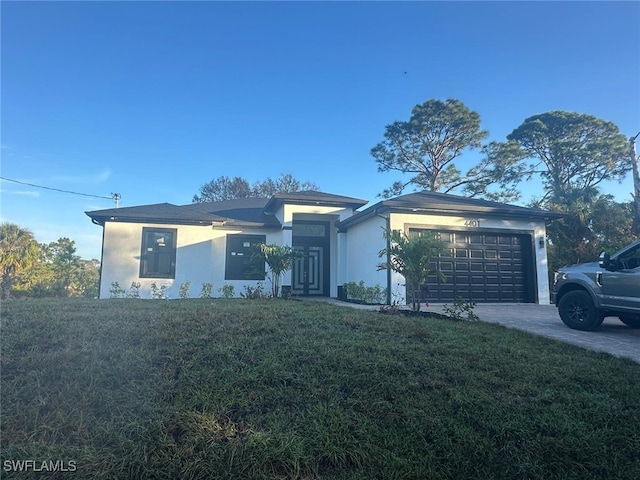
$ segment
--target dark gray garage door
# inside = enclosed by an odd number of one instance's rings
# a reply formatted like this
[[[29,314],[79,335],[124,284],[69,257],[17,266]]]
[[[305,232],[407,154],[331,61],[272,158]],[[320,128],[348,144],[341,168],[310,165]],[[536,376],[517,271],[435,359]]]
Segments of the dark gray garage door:
[[[447,252],[437,260],[437,267],[446,277],[446,283],[434,276],[428,281],[428,292],[424,291],[429,301],[452,302],[457,298],[479,302],[535,302],[534,288],[535,284],[532,250],[532,238],[530,234],[511,234],[484,232],[440,231],[440,238],[446,243]],[[421,229],[410,229],[410,235],[420,234]]]

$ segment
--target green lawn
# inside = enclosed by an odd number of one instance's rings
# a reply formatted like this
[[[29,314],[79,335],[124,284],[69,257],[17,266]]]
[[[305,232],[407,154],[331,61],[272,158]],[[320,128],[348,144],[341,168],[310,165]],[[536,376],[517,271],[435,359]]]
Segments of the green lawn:
[[[1,314],[2,478],[183,479],[376,479],[640,479],[640,365],[490,324],[392,316],[317,303],[279,300],[49,300],[5,300]],[[7,460],[74,461],[77,472],[19,474],[7,467]]]

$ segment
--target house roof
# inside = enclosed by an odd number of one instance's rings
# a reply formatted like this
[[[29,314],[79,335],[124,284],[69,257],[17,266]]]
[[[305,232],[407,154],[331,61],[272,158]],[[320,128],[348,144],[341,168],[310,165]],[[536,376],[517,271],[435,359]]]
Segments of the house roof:
[[[164,223],[207,224],[217,222],[223,222],[225,219],[216,215],[210,214],[203,211],[191,210],[182,207],[167,203],[155,204],[140,206],[117,208],[85,212],[96,223],[103,225],[107,221],[143,222]]]
[[[314,191],[304,191],[295,193],[277,194],[269,198],[261,198],[253,197],[213,202],[196,203],[179,206],[167,203],[109,209],[85,212],[96,223],[102,225],[107,221],[136,222],[169,223],[198,225],[205,224],[219,224],[227,226],[280,228],[281,224],[274,215],[275,211],[284,203],[340,206],[358,208],[366,204],[366,201],[354,198]]]
[[[191,204],[180,207],[186,210],[201,211],[224,219],[224,223],[228,226],[267,227],[279,228],[281,225],[275,216],[265,213],[265,207],[269,200],[268,198],[249,197],[251,198],[245,198],[228,200],[216,202],[208,202]]]
[[[338,228],[343,231],[375,215],[386,213],[403,213],[449,215],[456,214],[480,214],[507,218],[530,219],[557,219],[565,215],[534,208],[517,206],[491,201],[429,191],[423,191],[404,195],[390,199],[381,201],[345,220],[338,223]]]
[[[356,209],[366,205],[368,201],[356,198],[309,190],[292,193],[282,193],[273,195],[266,205],[265,210],[271,213],[275,212],[282,204],[287,203],[301,205],[311,205],[338,206]]]

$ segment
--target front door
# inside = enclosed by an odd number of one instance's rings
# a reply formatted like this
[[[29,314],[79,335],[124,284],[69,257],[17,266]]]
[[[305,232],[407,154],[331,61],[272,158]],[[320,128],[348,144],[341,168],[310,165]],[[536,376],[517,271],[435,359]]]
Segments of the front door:
[[[292,294],[306,295],[329,296],[329,281],[329,230],[330,226],[329,222],[307,221],[294,221],[292,241],[294,249],[299,253],[299,257],[294,261],[292,271]]]
[[[294,248],[301,256],[296,259],[293,267],[292,286],[293,293],[304,295],[325,295],[324,285],[325,283],[324,260],[324,247],[320,246],[295,246]]]

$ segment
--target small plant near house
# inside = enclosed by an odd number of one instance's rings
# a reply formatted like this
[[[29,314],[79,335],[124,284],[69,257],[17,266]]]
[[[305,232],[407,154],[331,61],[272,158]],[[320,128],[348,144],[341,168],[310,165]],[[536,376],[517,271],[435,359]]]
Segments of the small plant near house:
[[[459,297],[455,299],[455,300],[453,305],[446,305],[443,307],[443,311],[450,319],[457,321],[479,321],[479,317],[473,312],[476,305],[474,302],[468,301]]]
[[[134,298],[139,299],[140,297],[140,293],[141,283],[137,282],[132,282],[128,293],[127,292],[127,297],[130,298]]]
[[[110,296],[110,298],[123,298],[126,292],[125,291],[119,284],[118,282],[112,282],[109,290]]]
[[[203,283],[201,289],[200,298],[211,298],[212,288],[213,287],[211,283]]]
[[[378,270],[391,269],[405,278],[408,297],[414,312],[420,312],[421,290],[422,286],[426,284],[429,276],[436,275],[443,281],[447,280],[444,274],[438,270],[431,267],[431,263],[444,251],[444,243],[440,240],[435,232],[425,232],[419,236],[411,238],[397,230],[385,230],[384,234],[388,246],[379,252],[379,257],[386,257],[388,260],[378,265]]]
[[[220,288],[218,289],[219,293],[221,293],[223,297],[224,298],[233,298],[235,295],[235,290],[233,285],[229,284],[225,284]]]
[[[404,303],[404,298],[397,292],[401,284],[398,284],[395,292],[392,292],[391,296],[392,298],[390,305],[381,305],[379,312],[383,314],[392,315],[396,315],[401,313],[401,307]]]
[[[293,261],[301,256],[301,253],[297,251],[290,246],[286,245],[268,244],[258,244],[258,250],[255,254],[267,264],[268,270],[268,277],[271,283],[272,291],[272,297],[275,298],[279,295],[281,282],[283,274],[292,268]]]
[[[244,292],[241,292],[240,295],[242,298],[251,299],[259,299],[268,298],[268,295],[264,291],[262,282],[257,282],[257,285],[254,287],[247,285],[244,286]]]
[[[189,298],[189,293],[190,283],[191,282],[187,281],[181,284],[179,288],[179,296],[181,299],[185,299]]]
[[[168,297],[166,291],[168,287],[168,285],[164,284],[159,285],[159,286],[154,282],[150,285],[151,291],[151,295],[153,299],[168,299]]]
[[[347,296],[347,300],[351,300],[357,302],[367,304],[378,304],[383,302],[386,296],[386,289],[383,288],[378,284],[372,287],[366,287],[364,281],[357,282],[347,282],[343,285],[346,291]]]

